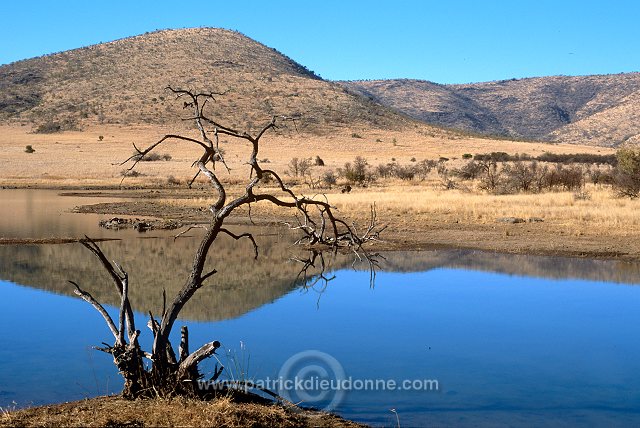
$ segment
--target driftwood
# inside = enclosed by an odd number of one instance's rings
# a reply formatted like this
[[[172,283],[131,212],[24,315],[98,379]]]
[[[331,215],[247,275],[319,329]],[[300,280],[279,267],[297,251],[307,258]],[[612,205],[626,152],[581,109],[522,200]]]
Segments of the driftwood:
[[[131,163],[127,171],[132,171],[143,158],[166,141],[177,140],[200,149],[201,153],[193,164],[198,170],[190,184],[201,174],[207,178],[213,189],[214,202],[209,207],[211,215],[199,246],[193,258],[191,271],[182,288],[168,305],[163,291],[163,307],[157,319],[150,312],[148,325],[153,335],[153,344],[150,352],[143,351],[138,341],[140,333],[136,328],[132,307],[128,298],[129,284],[128,274],[119,264],[110,262],[95,241],[87,237],[82,243],[97,259],[109,274],[120,297],[120,305],[117,324],[97,300],[74,281],[75,293],[93,306],[103,317],[114,337],[114,344],[97,348],[112,355],[114,362],[125,380],[123,396],[129,398],[144,396],[201,395],[197,385],[202,376],[198,370],[198,364],[215,353],[220,346],[218,340],[206,343],[193,352],[189,352],[189,339],[187,327],[182,327],[180,344],[177,355],[168,338],[181,310],[198,289],[204,286],[206,281],[216,274],[216,270],[204,271],[205,262],[213,245],[221,234],[228,235],[236,240],[247,239],[253,244],[254,256],[258,257],[258,247],[252,233],[235,234],[223,227],[224,222],[236,209],[263,201],[277,206],[293,209],[298,220],[292,227],[303,235],[296,243],[334,249],[346,248],[358,254],[365,242],[377,239],[382,229],[377,227],[375,208],[371,213],[371,222],[360,236],[353,226],[336,217],[331,205],[325,200],[296,195],[275,171],[263,168],[258,161],[259,143],[267,131],[277,128],[278,123],[293,120],[287,117],[274,117],[255,135],[226,126],[205,115],[205,106],[219,94],[195,92],[168,87],[171,92],[184,102],[184,108],[192,111],[191,119],[199,133],[199,138],[170,134],[143,150],[134,145],[136,153],[121,164]],[[229,201],[224,185],[215,169],[217,164],[230,170],[219,146],[219,135],[232,138],[236,143],[246,143],[250,151],[249,162],[250,172],[243,195]],[[259,191],[258,186],[266,176],[274,179],[285,198]],[[324,259],[315,253],[313,257],[305,261],[302,273],[306,277],[308,268],[320,259],[324,271]],[[216,368],[214,380],[221,374],[223,368]],[[321,273],[318,280],[329,280]]]

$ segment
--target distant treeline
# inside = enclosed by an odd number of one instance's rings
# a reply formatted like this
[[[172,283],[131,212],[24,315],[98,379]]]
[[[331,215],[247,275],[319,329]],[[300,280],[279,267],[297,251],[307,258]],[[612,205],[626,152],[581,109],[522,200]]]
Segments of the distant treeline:
[[[607,155],[583,153],[569,154],[559,154],[546,152],[536,157],[524,153],[511,155],[505,152],[492,152],[483,154],[477,154],[472,158],[477,161],[513,162],[518,161],[536,161],[563,164],[572,164],[576,163],[583,164],[606,164],[615,167],[618,162],[616,154],[607,154]]]

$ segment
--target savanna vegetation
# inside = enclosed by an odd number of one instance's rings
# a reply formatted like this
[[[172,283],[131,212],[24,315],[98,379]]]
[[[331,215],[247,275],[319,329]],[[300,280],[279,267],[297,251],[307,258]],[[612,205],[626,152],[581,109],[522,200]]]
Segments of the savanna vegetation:
[[[418,161],[413,156],[409,163],[402,164],[394,160],[373,167],[366,158],[359,156],[334,170],[323,170],[318,176],[318,181],[310,180],[317,187],[330,188],[340,182],[345,185],[365,187],[375,183],[381,186],[397,181],[410,183],[439,182],[443,190],[461,189],[465,191],[498,195],[571,191],[576,193],[576,197],[586,198],[586,187],[610,188],[616,195],[637,198],[640,192],[640,150],[625,148],[614,154],[603,155],[588,153],[566,154],[547,153],[534,157],[527,154],[511,155],[505,152],[496,152],[462,156],[462,162],[451,162],[449,158],[429,159]],[[289,164],[290,176],[295,177],[314,177],[312,160],[292,158]]]

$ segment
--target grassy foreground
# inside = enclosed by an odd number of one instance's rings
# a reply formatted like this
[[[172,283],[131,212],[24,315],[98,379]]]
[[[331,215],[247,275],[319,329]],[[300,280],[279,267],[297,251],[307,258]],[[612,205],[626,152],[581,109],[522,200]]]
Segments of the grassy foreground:
[[[302,410],[290,410],[278,405],[270,405],[234,403],[227,397],[208,402],[181,398],[128,401],[118,397],[99,397],[80,401],[12,411],[3,410],[0,416],[0,427],[28,426],[33,427],[66,427],[73,426],[96,427],[163,427],[167,426],[198,427],[212,426],[219,427],[358,427],[363,426],[331,414]]]

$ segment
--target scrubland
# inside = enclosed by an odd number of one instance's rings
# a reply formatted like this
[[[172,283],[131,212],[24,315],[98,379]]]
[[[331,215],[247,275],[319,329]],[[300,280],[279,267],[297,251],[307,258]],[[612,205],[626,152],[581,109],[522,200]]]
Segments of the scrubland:
[[[598,155],[613,155],[613,150],[588,146],[562,145],[473,138],[460,136],[447,140],[414,132],[347,130],[331,137],[274,134],[264,138],[259,157],[265,166],[282,173],[298,193],[326,198],[346,216],[361,224],[368,221],[371,205],[375,203],[379,223],[388,224],[380,246],[388,248],[458,247],[508,252],[602,257],[640,258],[637,230],[640,220],[637,200],[617,196],[609,185],[594,185],[587,180],[579,190],[558,188],[538,193],[495,194],[482,188],[480,180],[450,179],[458,184],[448,190],[442,176],[433,168],[425,178],[408,180],[388,178],[352,185],[350,193],[341,193],[347,181],[338,172],[358,155],[366,159],[372,172],[380,164],[415,165],[426,159],[437,161],[445,157],[448,170],[458,169],[468,161],[463,155],[500,151],[538,156],[544,153],[584,153]],[[160,147],[157,153],[170,155],[170,160],[139,163],[135,170],[141,175],[123,178],[124,165],[119,164],[133,153],[132,142],[141,148],[158,140],[167,131],[159,128],[111,128],[49,134],[33,134],[23,127],[0,128],[1,161],[0,186],[41,187],[67,189],[96,188],[121,194],[120,186],[140,201],[153,197],[148,209],[143,209],[144,204],[112,206],[106,211],[113,214],[136,214],[158,216],[180,216],[180,209],[207,208],[208,198],[206,183],[198,180],[190,191],[186,184],[195,174],[191,165],[196,155],[190,146],[174,142]],[[224,180],[230,183],[230,194],[241,192],[247,175],[243,162],[248,150],[242,145],[222,142],[226,157],[233,165],[230,173],[219,171]],[[300,177],[285,174],[293,157],[313,159],[319,155],[325,166],[312,166],[310,176]],[[256,207],[252,214],[255,219],[279,221],[279,213],[263,207]],[[323,184],[321,178],[327,171],[334,171],[338,182],[330,186]],[[512,224],[499,221],[505,217],[523,218],[526,222]],[[25,145],[33,145],[34,153],[24,153]],[[538,222],[528,222],[532,218],[543,220]]]

